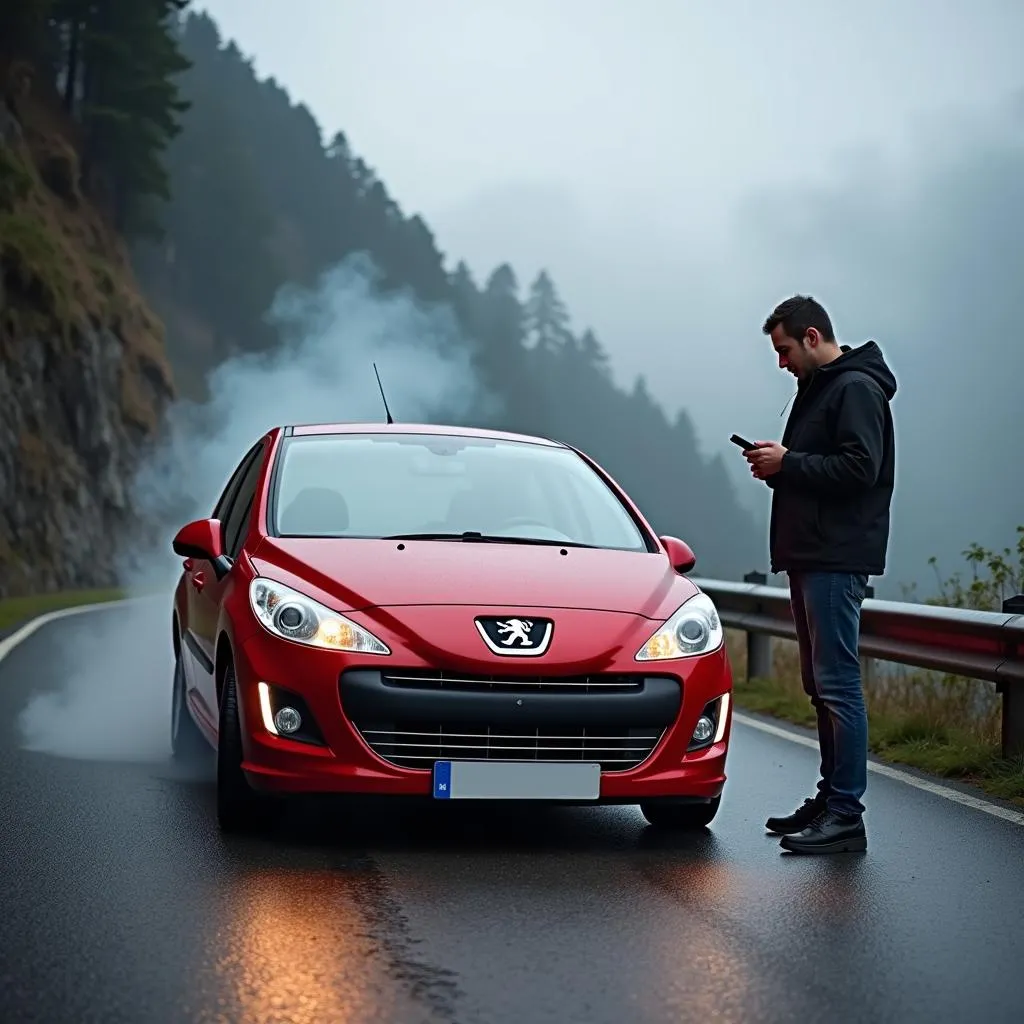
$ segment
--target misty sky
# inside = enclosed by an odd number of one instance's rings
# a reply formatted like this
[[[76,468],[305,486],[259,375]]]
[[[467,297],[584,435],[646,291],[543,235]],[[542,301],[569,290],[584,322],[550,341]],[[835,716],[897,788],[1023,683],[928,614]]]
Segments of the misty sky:
[[[776,438],[793,383],[778,371],[759,324],[775,302],[796,290],[811,291],[830,307],[843,342],[877,338],[897,375],[898,483],[890,586],[917,575],[927,585],[929,554],[953,569],[968,542],[1008,545],[1024,515],[1020,399],[1024,352],[1024,73],[1020,59],[1024,4],[1010,0],[838,3],[702,3],[674,0],[210,0],[200,3],[251,58],[260,76],[273,75],[312,110],[327,136],[341,128],[407,211],[423,213],[450,265],[464,257],[480,280],[499,262],[510,260],[525,285],[542,264],[551,269],[579,327],[592,325],[609,349],[617,374],[626,385],[640,372],[669,411],[686,406],[707,452],[721,450],[736,472],[742,499],[763,510],[768,496],[726,440],[731,432]]]

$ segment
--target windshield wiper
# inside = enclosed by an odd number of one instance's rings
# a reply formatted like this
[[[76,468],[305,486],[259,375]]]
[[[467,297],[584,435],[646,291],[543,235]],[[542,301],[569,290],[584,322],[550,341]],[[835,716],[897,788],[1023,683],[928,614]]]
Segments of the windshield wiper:
[[[594,546],[575,541],[484,534],[477,531],[467,531],[463,532],[435,532],[413,533],[390,535],[383,538],[394,540],[448,540],[464,542],[488,543],[527,544],[549,546],[590,548]]]

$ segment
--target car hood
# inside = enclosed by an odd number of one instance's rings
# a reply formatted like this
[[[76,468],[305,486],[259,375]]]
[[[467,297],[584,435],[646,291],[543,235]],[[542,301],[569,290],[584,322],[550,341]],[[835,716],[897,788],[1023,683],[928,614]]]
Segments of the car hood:
[[[308,583],[332,597],[342,611],[409,605],[471,605],[504,608],[574,608],[627,613],[654,619],[665,619],[699,588],[673,570],[665,554],[521,544],[501,544],[436,541],[398,541],[373,539],[267,538],[253,552],[254,571],[300,590]]]

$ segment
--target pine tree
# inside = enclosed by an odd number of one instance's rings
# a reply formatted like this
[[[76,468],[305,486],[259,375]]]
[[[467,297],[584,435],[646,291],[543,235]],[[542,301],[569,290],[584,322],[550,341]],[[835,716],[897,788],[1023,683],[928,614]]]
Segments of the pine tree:
[[[169,181],[162,160],[166,146],[180,132],[180,118],[189,106],[181,100],[174,77],[189,67],[178,48],[177,19],[190,0],[51,0],[48,7],[50,70],[54,73],[65,110],[81,125],[81,173],[87,190],[100,201],[118,229],[130,232],[156,230],[151,201],[169,199]],[[31,3],[37,20],[39,3]]]
[[[611,371],[607,354],[592,329],[588,328],[583,334],[580,340],[580,351],[583,362],[586,366],[602,376],[610,379]]]
[[[542,353],[553,353],[565,344],[570,335],[569,326],[570,320],[568,312],[548,272],[541,269],[531,286],[529,296],[525,306],[526,346]]]

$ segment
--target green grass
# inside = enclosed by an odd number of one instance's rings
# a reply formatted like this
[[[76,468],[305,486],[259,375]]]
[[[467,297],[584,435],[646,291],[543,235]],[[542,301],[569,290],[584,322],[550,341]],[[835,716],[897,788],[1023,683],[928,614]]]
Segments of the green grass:
[[[120,589],[95,589],[91,590],[68,591],[34,595],[0,600],[0,630],[6,630],[23,622],[50,611],[69,607],[120,599],[127,595]]]
[[[11,209],[18,202],[26,198],[32,189],[33,179],[23,160],[8,146],[0,144],[0,209]]]
[[[11,293],[6,310],[16,337],[58,327],[65,336],[70,326],[89,314],[106,321],[129,319],[130,289],[112,258],[116,257],[98,226],[95,212],[78,195],[73,184],[58,195],[45,183],[35,162],[39,159],[22,146],[0,146],[0,258],[5,266]],[[60,142],[44,155],[49,167],[64,166],[63,178],[72,184],[78,174],[77,155],[67,144]],[[78,198],[67,201],[72,192]]]
[[[61,244],[49,226],[26,206],[12,212],[0,211],[0,254],[9,266],[9,272],[20,287],[36,295],[39,308],[53,314],[62,326],[71,318],[74,298],[74,285]]]
[[[902,669],[885,688],[868,679],[865,690],[869,721],[869,745],[872,752],[885,761],[904,764],[942,778],[969,783],[998,798],[1024,807],[1024,758],[1005,760],[1000,753],[1000,704],[991,684]],[[799,666],[795,642],[773,640],[773,678],[746,681],[745,636],[741,633],[727,631],[735,679],[735,699],[737,707],[812,728],[816,720],[799,680]]]

